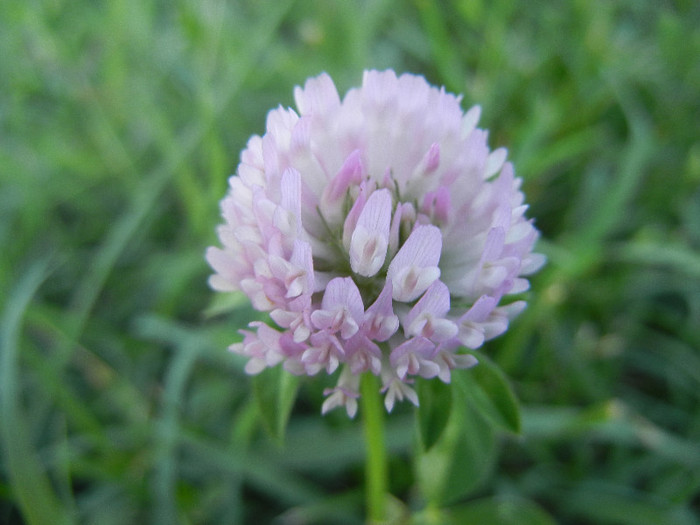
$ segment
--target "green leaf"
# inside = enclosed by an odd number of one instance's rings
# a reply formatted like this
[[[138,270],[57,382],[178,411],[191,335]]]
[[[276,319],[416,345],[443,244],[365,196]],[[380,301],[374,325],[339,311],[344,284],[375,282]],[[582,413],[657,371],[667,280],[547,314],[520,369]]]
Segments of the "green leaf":
[[[418,482],[423,494],[433,507],[442,506],[457,501],[480,487],[491,473],[495,461],[496,451],[496,442],[493,426],[468,404],[462,396],[454,396],[453,405],[446,428],[437,442],[429,451],[417,454],[416,469]]]
[[[299,378],[287,372],[280,366],[267,369],[252,378],[253,391],[260,415],[264,426],[274,440],[281,444],[284,439],[285,430],[296,398],[299,384]]]
[[[33,445],[25,414],[25,408],[21,398],[22,382],[20,359],[23,320],[27,310],[35,294],[48,274],[48,261],[40,260],[31,266],[9,295],[0,318],[0,443],[2,447],[3,461],[11,487],[13,497],[27,524],[51,523],[60,524],[70,524],[75,522],[69,510],[73,505],[65,505],[56,494],[46,466],[37,450]]]
[[[519,403],[506,376],[496,364],[482,354],[474,353],[480,363],[475,366],[462,372],[457,372],[452,374],[453,381],[462,393],[477,410],[492,424],[502,429],[518,434],[521,430],[521,417]]]
[[[417,409],[417,422],[420,441],[424,451],[430,450],[440,438],[447,425],[452,406],[453,387],[435,379],[428,380],[420,378],[416,382],[416,388],[421,405]]]
[[[573,516],[582,518],[583,522],[596,523],[613,523],[621,525],[654,525],[659,524],[682,525],[697,525],[698,521],[692,508],[665,501],[653,494],[600,479],[593,479],[580,482],[571,492],[565,494],[568,505],[568,510]]]
[[[447,510],[442,522],[448,525],[477,524],[518,525],[555,525],[555,520],[537,504],[529,500],[514,496],[501,496],[481,499]]]

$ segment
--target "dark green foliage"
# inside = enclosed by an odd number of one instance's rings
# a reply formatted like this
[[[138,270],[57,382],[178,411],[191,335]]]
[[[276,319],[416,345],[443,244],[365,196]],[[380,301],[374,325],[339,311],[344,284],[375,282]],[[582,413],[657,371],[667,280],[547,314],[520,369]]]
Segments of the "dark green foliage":
[[[469,405],[473,406],[486,419],[493,425],[503,430],[518,434],[521,428],[521,419],[519,403],[504,373],[492,362],[486,356],[474,353],[478,356],[479,364],[465,372],[459,372],[454,374],[455,389],[454,394],[465,398]]]
[[[418,379],[415,387],[421,404],[416,415],[420,442],[425,452],[431,449],[441,437],[447,425],[452,408],[453,390],[451,386],[441,381]]]
[[[220,200],[249,135],[263,132],[266,112],[279,104],[292,105],[292,87],[325,69],[343,91],[359,82],[363,68],[389,68],[421,74],[483,108],[481,125],[490,129],[490,145],[508,147],[542,237],[540,248],[550,259],[525,296],[530,305],[505,335],[480,348],[482,366],[455,375],[449,388],[433,381],[417,384],[425,406],[417,414],[403,403],[386,420],[394,516],[419,523],[697,524],[700,501],[700,151],[700,4],[695,1],[572,0],[567,2],[342,0],[138,1],[38,0],[0,3],[0,416],[0,523],[174,524],[259,523],[363,523],[361,418],[350,422],[341,411],[320,417],[321,393],[333,380],[302,378],[294,405],[295,380],[275,371],[254,381],[243,373],[243,361],[226,350],[242,327],[259,316],[237,297],[213,300],[203,252],[214,241]]]
[[[295,402],[299,383],[299,377],[288,373],[281,366],[265,370],[252,378],[253,395],[255,396],[260,417],[266,429],[274,439],[278,441],[281,446],[284,442],[284,435],[288,422],[290,414]]]
[[[421,492],[431,506],[435,507],[452,504],[482,488],[494,468],[497,451],[494,428],[481,414],[470,405],[468,399],[455,396],[447,425],[436,445],[426,452],[418,455],[416,463],[416,474]]]

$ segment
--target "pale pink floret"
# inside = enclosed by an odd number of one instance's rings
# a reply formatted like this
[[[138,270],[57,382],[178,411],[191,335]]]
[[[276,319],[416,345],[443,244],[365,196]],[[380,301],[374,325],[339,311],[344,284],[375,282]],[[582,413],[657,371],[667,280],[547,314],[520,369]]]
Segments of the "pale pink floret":
[[[364,309],[360,293],[355,283],[349,276],[345,278],[336,278],[329,282],[324,294],[321,307],[311,314],[311,321],[316,329],[325,331],[331,334],[340,333],[341,339],[348,339],[358,332],[364,316]]]
[[[428,289],[404,318],[402,323],[406,337],[421,336],[437,343],[454,338],[458,332],[458,326],[446,317],[450,309],[450,294],[446,284],[436,280]]]
[[[416,227],[394,257],[387,270],[387,278],[392,280],[393,286],[393,299],[400,302],[409,302],[420,296],[440,275],[440,270],[438,266],[442,245],[442,237],[439,229],[431,225],[422,225]]]
[[[373,192],[367,201],[360,214],[351,238],[349,252],[351,268],[356,273],[362,276],[369,277],[373,276],[381,269],[386,257],[389,239],[391,214],[392,210],[392,198],[389,189],[381,189]]]
[[[382,291],[375,301],[366,311],[363,323],[363,329],[366,336],[374,340],[381,342],[387,341],[399,328],[399,319],[393,312],[391,299],[393,287],[391,280],[388,278]]]
[[[216,273],[209,280],[216,291],[244,291],[256,309],[268,312],[276,328],[256,321],[230,349],[248,358],[245,372],[254,374],[279,363],[294,374],[340,373],[336,388],[327,390],[322,413],[343,405],[351,418],[356,414],[360,373],[371,373],[381,378],[387,411],[399,400],[420,401],[411,385],[416,376],[450,382],[452,370],[476,365],[476,359],[461,349],[475,349],[506,330],[509,322],[526,303],[507,299],[528,289],[528,277],[544,264],[544,256],[531,252],[539,234],[525,214],[527,206],[505,148],[489,151],[486,131],[476,128],[480,113],[478,105],[463,113],[460,98],[429,85],[422,77],[385,71],[366,71],[361,87],[350,90],[342,100],[329,76],[323,73],[293,91],[298,111],[279,107],[268,114],[265,135],[251,137],[221,205],[224,222],[217,230],[222,247],[209,247],[205,256]]]

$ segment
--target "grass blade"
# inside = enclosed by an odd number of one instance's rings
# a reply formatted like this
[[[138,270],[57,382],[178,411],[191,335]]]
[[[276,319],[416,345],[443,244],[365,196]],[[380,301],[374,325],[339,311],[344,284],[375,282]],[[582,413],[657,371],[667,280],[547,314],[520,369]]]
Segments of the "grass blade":
[[[20,395],[20,374],[19,355],[22,320],[32,298],[47,275],[48,262],[44,260],[34,264],[18,283],[7,301],[0,323],[0,366],[0,414],[3,451],[6,457],[7,467],[15,498],[28,524],[39,525],[51,523],[61,525],[73,523],[74,521],[52,489],[51,482],[31,445],[22,411]]]

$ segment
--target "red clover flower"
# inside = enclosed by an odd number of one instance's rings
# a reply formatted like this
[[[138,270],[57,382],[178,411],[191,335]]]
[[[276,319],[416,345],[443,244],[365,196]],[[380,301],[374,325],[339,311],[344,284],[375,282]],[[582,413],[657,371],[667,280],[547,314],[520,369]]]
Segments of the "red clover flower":
[[[322,413],[342,405],[351,417],[356,413],[360,375],[368,372],[380,377],[387,411],[391,411],[396,400],[407,399],[418,406],[418,397],[411,385],[415,376],[450,381],[451,370],[475,365],[477,360],[462,349],[475,349],[507,329],[509,321],[525,307],[524,301],[507,298],[530,287],[526,277],[544,264],[544,256],[531,252],[539,233],[525,215],[527,206],[505,149],[488,150],[487,132],[476,127],[480,112],[478,105],[463,113],[458,97],[429,85],[423,77],[407,74],[397,76],[390,71],[365,71],[362,87],[350,90],[342,100],[327,73],[310,79],[294,92],[298,112],[280,107],[268,113],[265,135],[251,137],[221,205],[224,223],[217,229],[222,248],[209,247],[206,258],[216,273],[210,279],[211,286],[218,291],[243,291],[257,310],[268,312],[275,326],[254,321],[231,350],[248,358],[246,372],[253,375],[280,363],[290,374],[340,373],[336,387],[327,391]]]

